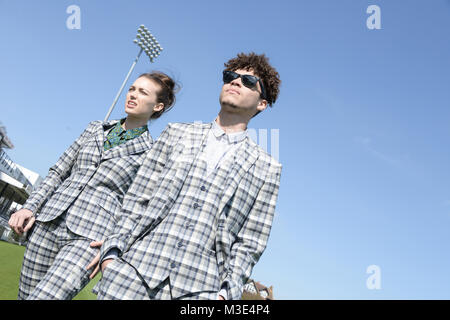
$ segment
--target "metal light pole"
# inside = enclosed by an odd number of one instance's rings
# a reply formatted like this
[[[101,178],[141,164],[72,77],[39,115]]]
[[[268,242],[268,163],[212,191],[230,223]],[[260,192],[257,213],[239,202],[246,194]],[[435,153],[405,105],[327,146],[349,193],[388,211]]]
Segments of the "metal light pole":
[[[133,70],[143,51],[144,51],[149,58],[152,64],[156,58],[160,54],[163,49],[155,38],[144,25],[140,25],[136,38],[132,41],[135,43],[141,48],[122,84],[104,120],[107,121],[119,98],[121,93]]]

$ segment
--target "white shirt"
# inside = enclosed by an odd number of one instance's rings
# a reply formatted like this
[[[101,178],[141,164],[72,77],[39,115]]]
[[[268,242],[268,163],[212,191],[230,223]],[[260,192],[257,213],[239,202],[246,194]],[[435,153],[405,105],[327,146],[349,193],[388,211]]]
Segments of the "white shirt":
[[[232,161],[237,150],[248,135],[248,130],[226,134],[224,130],[219,126],[215,120],[214,120],[208,133],[206,145],[201,153],[199,154],[199,158],[207,162],[207,175],[210,175],[219,165],[227,160]]]

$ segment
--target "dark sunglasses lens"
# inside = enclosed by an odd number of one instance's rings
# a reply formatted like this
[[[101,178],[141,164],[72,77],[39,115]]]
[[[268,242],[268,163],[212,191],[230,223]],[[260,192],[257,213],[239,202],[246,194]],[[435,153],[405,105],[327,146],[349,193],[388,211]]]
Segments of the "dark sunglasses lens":
[[[242,81],[244,85],[250,88],[251,88],[255,87],[257,82],[257,78],[253,76],[249,75],[243,75],[242,77]]]
[[[224,83],[228,83],[239,77],[239,75],[234,72],[230,71],[224,71],[223,74],[223,81]]]

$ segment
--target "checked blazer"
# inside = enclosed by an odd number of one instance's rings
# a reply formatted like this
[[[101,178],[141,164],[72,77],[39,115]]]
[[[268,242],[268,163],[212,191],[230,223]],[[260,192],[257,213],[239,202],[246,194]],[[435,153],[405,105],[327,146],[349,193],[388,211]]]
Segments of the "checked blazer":
[[[97,121],[91,122],[84,131],[49,170],[48,174],[42,183],[31,195],[22,208],[31,210],[38,221],[44,222],[51,221],[67,210],[66,224],[69,229],[76,234],[94,240],[103,240],[105,236],[113,230],[113,226],[119,219],[120,210],[123,199],[146,153],[153,146],[153,141],[148,131],[133,139],[104,152],[104,141],[107,131],[116,124],[117,120],[107,122]]]
[[[169,276],[173,298],[197,292],[209,291],[218,292],[226,283],[229,299],[240,299],[244,285],[250,276],[253,267],[259,259],[266,247],[273,219],[280,181],[281,165],[247,136],[232,161],[228,160],[214,181],[222,181],[220,186],[209,186],[213,192],[203,186],[209,181],[206,177],[206,165],[198,158],[212,124],[190,123],[170,123],[147,154],[124,200],[120,218],[112,234],[107,237],[101,249],[101,260],[112,247],[118,249],[120,258],[135,268],[151,290]],[[130,285],[124,282],[119,285],[125,287]]]

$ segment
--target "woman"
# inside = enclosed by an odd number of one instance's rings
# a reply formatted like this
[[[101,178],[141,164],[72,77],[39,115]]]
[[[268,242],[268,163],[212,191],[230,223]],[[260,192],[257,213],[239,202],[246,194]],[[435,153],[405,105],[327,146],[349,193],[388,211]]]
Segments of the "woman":
[[[153,141],[148,131],[147,124],[150,119],[156,119],[171,108],[175,101],[176,84],[171,78],[160,72],[142,73],[131,86],[126,97],[125,108],[127,117],[119,121],[102,122],[98,121],[91,122],[78,139],[67,149],[54,166],[50,168],[48,175],[38,189],[34,191],[22,208],[11,216],[9,224],[17,234],[22,234],[34,226],[28,241],[21,272],[18,299],[72,299],[89,281],[89,272],[85,267],[97,255],[98,249],[90,246],[90,242],[104,239],[120,219],[119,215],[122,201],[147,151],[151,148]]]

